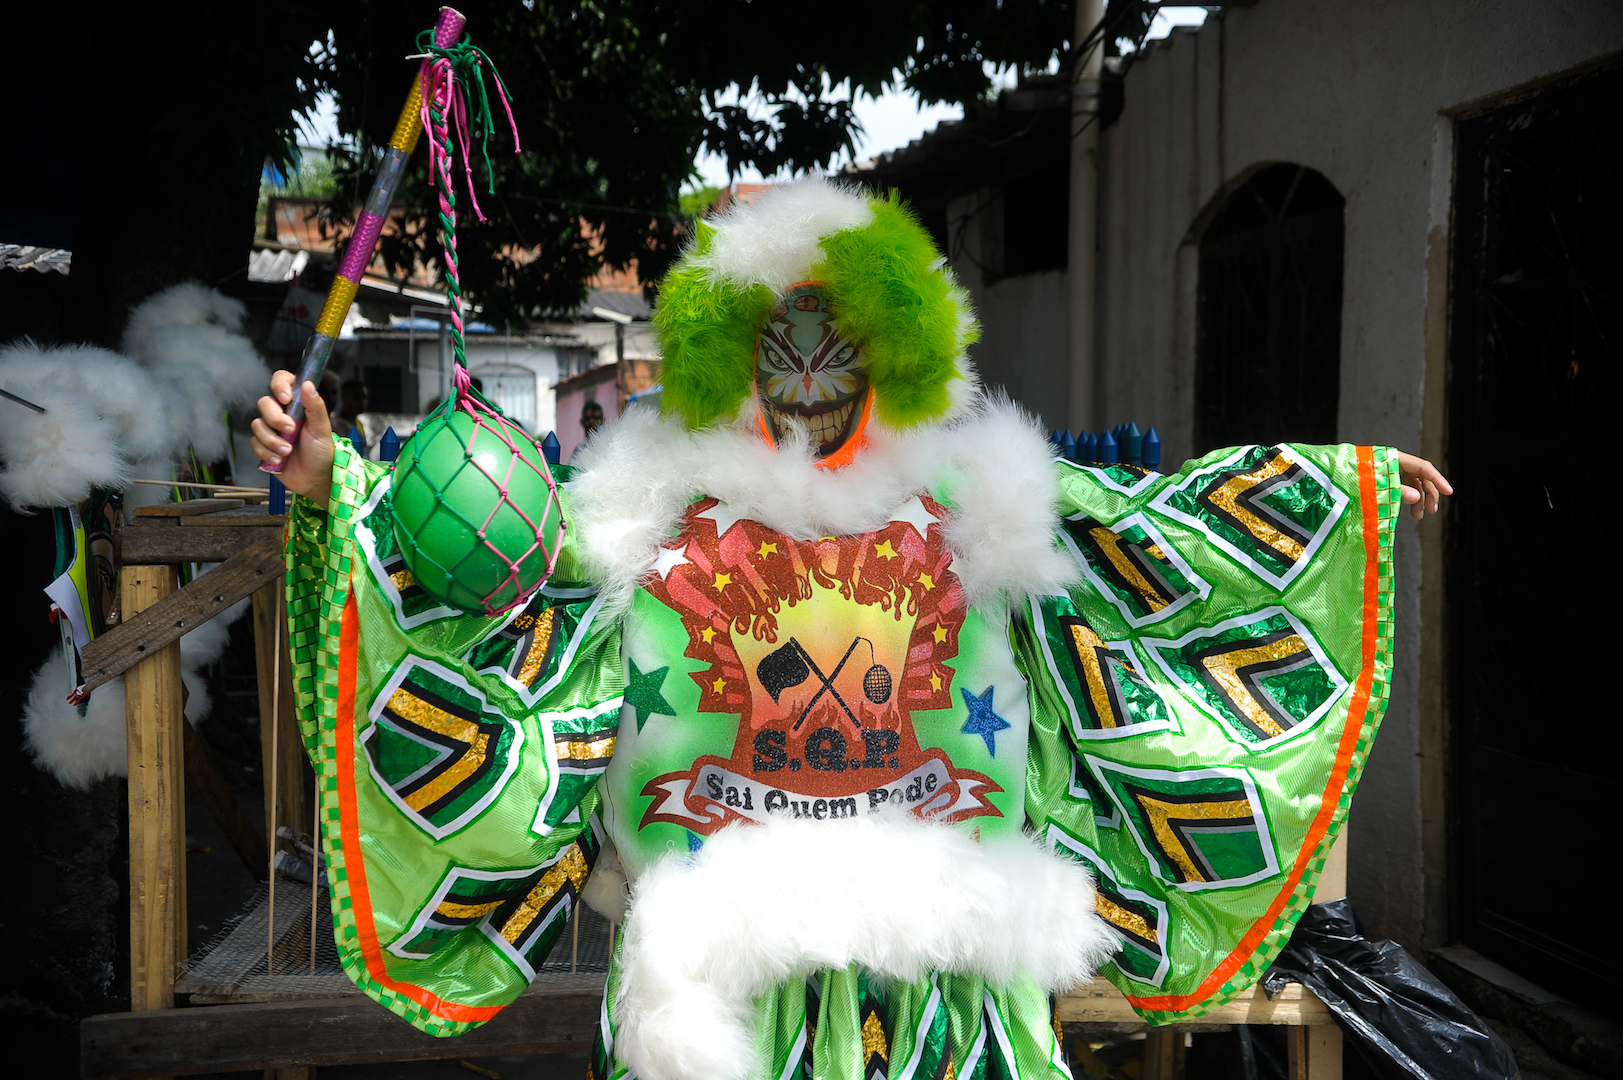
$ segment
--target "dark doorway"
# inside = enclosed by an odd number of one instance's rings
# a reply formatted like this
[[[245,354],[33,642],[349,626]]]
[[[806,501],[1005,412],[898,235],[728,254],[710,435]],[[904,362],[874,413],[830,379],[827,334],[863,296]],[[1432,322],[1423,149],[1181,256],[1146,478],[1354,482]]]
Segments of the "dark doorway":
[[[1262,168],[1226,198],[1200,240],[1195,442],[1198,453],[1233,444],[1281,442],[1334,443],[1339,387],[1339,349],[1343,264],[1343,198],[1322,174],[1300,165],[1280,164]]]
[[[1610,597],[1592,578],[1617,547],[1602,467],[1615,435],[1623,325],[1623,119],[1623,68],[1613,67],[1458,123],[1455,184],[1448,461],[1458,495],[1449,504],[1447,552],[1451,750],[1451,898],[1457,938],[1567,998],[1610,1010],[1622,990],[1623,948],[1607,917],[1612,871],[1623,735],[1608,679],[1617,671]]]

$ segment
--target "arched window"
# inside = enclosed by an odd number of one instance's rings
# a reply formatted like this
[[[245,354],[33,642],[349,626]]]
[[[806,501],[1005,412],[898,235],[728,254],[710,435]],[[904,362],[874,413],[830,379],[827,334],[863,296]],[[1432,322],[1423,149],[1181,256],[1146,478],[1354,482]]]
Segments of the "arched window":
[[[472,370],[469,374],[480,379],[484,395],[498,406],[507,417],[533,433],[536,420],[537,377],[532,370],[514,365],[488,365]]]
[[[1286,441],[1327,444],[1336,441],[1342,289],[1344,199],[1321,173],[1299,165],[1277,164],[1260,169],[1224,199],[1199,240],[1195,442],[1198,453],[1229,445]]]

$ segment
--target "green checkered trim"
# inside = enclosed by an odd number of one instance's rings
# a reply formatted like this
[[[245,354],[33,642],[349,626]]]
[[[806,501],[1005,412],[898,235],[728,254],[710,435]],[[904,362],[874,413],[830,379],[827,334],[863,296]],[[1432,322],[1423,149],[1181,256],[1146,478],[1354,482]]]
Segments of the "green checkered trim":
[[[357,557],[353,533],[369,488],[387,474],[387,468],[365,461],[343,440],[336,441],[332,488],[325,511],[300,496],[293,497],[287,541],[287,608],[296,707],[302,737],[315,771],[323,847],[326,857],[337,951],[345,971],[364,993],[420,1030],[435,1036],[457,1036],[480,1025],[441,1018],[423,1005],[375,982],[367,970],[356,924],[346,856],[340,841],[340,789],[337,765],[337,721],[342,613],[349,599],[351,571]]]
[[[1389,701],[1394,632],[1394,582],[1392,552],[1396,521],[1401,504],[1401,484],[1397,451],[1387,447],[1373,447],[1373,465],[1377,527],[1376,577],[1377,592],[1375,653],[1368,699],[1345,780],[1337,797],[1336,808],[1327,832],[1277,919],[1255,951],[1217,993],[1183,1011],[1138,1011],[1151,1025],[1163,1025],[1202,1016],[1250,989],[1289,941],[1295,925],[1310,905],[1329,853],[1344,826],[1359,779]],[[1362,531],[1363,521],[1361,512],[1355,519],[1350,514],[1343,527],[1355,520]]]

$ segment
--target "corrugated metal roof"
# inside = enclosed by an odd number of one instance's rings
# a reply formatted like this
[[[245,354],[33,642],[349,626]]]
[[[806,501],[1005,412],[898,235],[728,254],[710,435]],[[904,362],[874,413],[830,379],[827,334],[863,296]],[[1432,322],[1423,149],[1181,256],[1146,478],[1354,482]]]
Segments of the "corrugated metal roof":
[[[22,271],[31,269],[41,273],[53,272],[68,275],[71,267],[72,251],[64,249],[10,244],[0,244],[0,267]]]
[[[278,249],[267,247],[256,247],[249,257],[247,276],[250,281],[271,282],[290,281],[300,273],[308,263],[310,253],[304,250]]]

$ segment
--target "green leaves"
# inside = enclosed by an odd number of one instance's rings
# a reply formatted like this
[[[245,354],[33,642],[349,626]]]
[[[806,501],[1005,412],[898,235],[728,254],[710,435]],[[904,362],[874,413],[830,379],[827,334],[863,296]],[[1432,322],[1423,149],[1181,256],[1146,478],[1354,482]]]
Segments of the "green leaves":
[[[480,199],[490,222],[457,222],[464,292],[493,323],[571,312],[583,303],[591,278],[604,268],[633,269],[646,288],[659,279],[678,253],[687,226],[680,195],[701,149],[720,154],[735,175],[752,167],[767,175],[830,167],[851,151],[861,131],[849,97],[902,83],[928,101],[974,101],[992,87],[986,68],[1036,72],[1065,54],[1074,16],[1072,0],[906,0],[884,4],[829,0],[814,7],[734,0],[597,0],[567,3],[472,0],[459,6],[468,17],[468,37],[495,61],[512,101],[525,152],[516,156],[503,150],[475,163],[475,183],[482,189],[493,178],[497,195]],[[370,151],[386,139],[412,67],[404,58],[436,12],[434,3],[362,0],[335,8],[325,85],[338,95],[340,127],[357,140],[360,156],[349,158],[330,210],[341,219],[353,215],[350,195],[368,184]],[[394,272],[438,262],[431,222],[435,197],[417,166],[401,188],[409,223],[387,230],[380,250]]]

